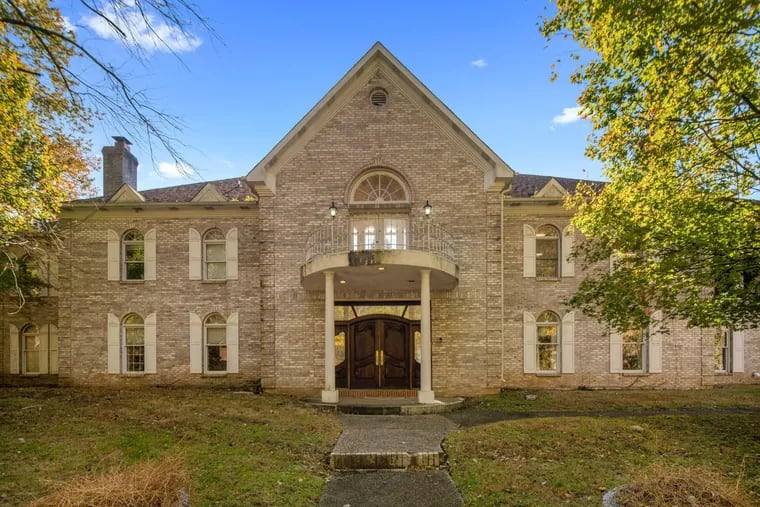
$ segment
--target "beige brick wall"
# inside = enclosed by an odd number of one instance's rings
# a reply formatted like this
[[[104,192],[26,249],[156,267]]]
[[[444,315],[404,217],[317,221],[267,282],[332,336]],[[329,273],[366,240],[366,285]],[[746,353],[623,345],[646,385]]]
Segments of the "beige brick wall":
[[[210,210],[204,218],[152,218],[148,215],[127,218],[105,219],[100,216],[85,221],[67,220],[62,223],[67,252],[60,259],[61,300],[60,317],[60,378],[67,383],[97,383],[142,384],[245,382],[260,377],[260,291],[258,227],[257,212],[252,210],[247,217],[214,217],[214,212]],[[226,317],[233,312],[239,312],[239,345],[240,373],[214,378],[189,373],[189,311],[202,316],[217,311]],[[153,312],[157,314],[157,373],[133,376],[107,374],[107,314],[112,313],[120,317],[134,311],[144,317]],[[213,227],[226,231],[233,227],[238,227],[238,247],[239,279],[218,283],[189,280],[188,263],[188,230],[190,226],[201,232]],[[107,230],[112,229],[120,235],[130,227],[145,231],[155,227],[157,242],[157,277],[156,281],[128,282],[107,280]]]
[[[435,122],[404,88],[381,76],[360,86],[353,96],[281,167],[274,196],[262,195],[257,206],[233,216],[217,208],[199,213],[145,211],[128,215],[101,210],[85,220],[65,219],[61,225],[66,249],[60,260],[60,297],[30,301],[20,314],[10,315],[7,300],[0,316],[0,360],[4,383],[8,381],[9,325],[58,323],[60,328],[59,377],[63,383],[128,385],[184,383],[211,384],[245,382],[260,378],[266,388],[316,391],[323,386],[324,293],[303,290],[300,277],[307,238],[317,228],[328,223],[328,206],[335,200],[341,217],[347,217],[347,189],[362,170],[372,167],[388,167],[399,172],[409,182],[412,193],[411,217],[420,217],[425,199],[433,205],[433,221],[453,234],[460,274],[455,290],[432,292],[433,388],[440,394],[474,394],[506,387],[688,388],[751,381],[751,372],[760,370],[760,330],[746,332],[744,374],[714,375],[712,355],[713,331],[689,329],[671,322],[671,333],[662,340],[663,373],[644,375],[609,374],[609,337],[603,326],[576,312],[575,327],[575,373],[549,377],[523,373],[523,312],[555,311],[561,316],[567,312],[561,301],[575,290],[583,275],[545,282],[523,277],[523,224],[567,226],[571,215],[559,205],[503,205],[500,193],[483,191],[483,173],[451,131]],[[204,314],[240,312],[240,374],[212,378],[189,373],[189,312]],[[130,312],[157,314],[157,373],[132,377],[107,374],[106,318],[109,312],[121,317]],[[189,226],[197,230],[238,228],[239,279],[220,284],[188,280],[188,230]],[[121,233],[132,226],[143,231],[157,229],[157,280],[137,283],[107,280],[107,229]],[[336,300],[419,300],[418,283],[385,293],[373,292],[372,287],[336,287]],[[388,105],[379,108],[369,104],[368,93],[379,84],[389,92]]]
[[[264,330],[273,325],[272,334],[263,336],[265,349],[273,351],[277,386],[284,388],[320,387],[323,382],[323,294],[306,292],[301,288],[299,268],[304,262],[304,245],[313,229],[328,223],[328,207],[333,200],[338,204],[340,218],[347,215],[345,199],[348,187],[362,169],[374,166],[389,167],[401,173],[409,182],[412,192],[412,216],[419,217],[426,199],[433,205],[433,220],[454,235],[460,269],[459,287],[450,293],[432,293],[433,388],[466,391],[483,388],[488,382],[485,358],[487,346],[486,319],[486,258],[487,224],[484,220],[489,196],[483,190],[483,173],[457,144],[396,86],[385,80],[371,81],[359,89],[349,101],[284,167],[277,177],[277,189],[270,208],[262,199],[261,213],[273,216],[274,323],[264,323]],[[419,286],[401,288],[398,293],[377,295],[371,293],[351,294],[338,287],[335,299],[361,297],[372,299],[419,298]],[[380,108],[370,105],[369,92],[380,83],[389,93],[388,105]]]

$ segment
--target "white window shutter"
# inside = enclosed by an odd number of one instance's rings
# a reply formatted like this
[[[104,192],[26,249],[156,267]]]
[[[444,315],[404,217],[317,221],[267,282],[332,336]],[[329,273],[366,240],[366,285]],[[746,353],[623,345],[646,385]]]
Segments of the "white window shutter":
[[[11,374],[20,374],[20,333],[18,328],[11,323],[9,326],[10,352],[10,368],[9,370]]]
[[[649,334],[648,353],[648,372],[653,373],[662,373],[662,333],[661,329],[662,317],[662,311],[657,311],[652,314]]]
[[[575,277],[574,264],[574,260],[570,256],[573,250],[574,242],[575,230],[572,225],[568,225],[563,229],[562,236],[561,252],[562,258],[562,266],[561,277]]]
[[[202,373],[202,364],[203,352],[202,335],[203,331],[201,319],[197,314],[191,312],[189,315],[190,339],[189,349],[190,355],[190,373]]]
[[[201,250],[202,245],[200,233],[196,230],[190,227],[189,232],[189,280],[201,280],[201,263],[202,265]]]
[[[571,311],[566,314],[562,319],[562,329],[560,338],[561,342],[561,369],[562,373],[575,373],[574,362],[575,323],[574,318],[575,312]]]
[[[239,369],[239,314],[235,312],[230,314],[227,320],[226,332],[227,354],[227,373],[238,373]]]
[[[120,362],[121,352],[120,319],[115,315],[109,312],[108,316],[107,333],[107,345],[108,353],[107,358],[108,374],[117,374],[121,372],[121,366]]]
[[[622,358],[622,335],[614,330],[610,330],[610,373],[622,373],[623,369]]]
[[[226,235],[226,243],[225,247],[226,257],[226,278],[232,280],[238,279],[238,228],[231,228]]]
[[[120,239],[118,234],[114,231],[109,229],[107,232],[107,278],[109,281],[120,280],[121,276],[120,263]]]
[[[529,312],[523,312],[523,328],[524,362],[524,373],[535,373],[536,369],[536,321],[534,316]]]
[[[144,280],[156,280],[156,229],[154,228],[147,231],[144,236]]]
[[[523,277],[536,277],[536,242],[535,229],[527,224],[523,224]]]
[[[732,336],[732,371],[738,373],[744,372],[744,351],[745,331],[733,331]]]
[[[38,338],[40,342],[39,351],[39,368],[38,372],[42,374],[47,374],[49,370],[49,325],[40,326]]]
[[[144,360],[144,369],[145,373],[156,373],[156,345],[156,313],[154,312],[147,316],[144,321],[144,351],[145,355]]]
[[[49,327],[49,374],[58,374],[58,329],[56,325],[52,324]]]

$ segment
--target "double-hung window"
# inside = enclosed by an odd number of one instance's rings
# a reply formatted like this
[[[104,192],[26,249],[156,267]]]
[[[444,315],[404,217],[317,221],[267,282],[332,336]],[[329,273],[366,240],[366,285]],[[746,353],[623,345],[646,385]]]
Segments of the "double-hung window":
[[[129,230],[122,236],[122,280],[144,280],[145,276],[145,256],[144,237],[139,231],[133,230]]]

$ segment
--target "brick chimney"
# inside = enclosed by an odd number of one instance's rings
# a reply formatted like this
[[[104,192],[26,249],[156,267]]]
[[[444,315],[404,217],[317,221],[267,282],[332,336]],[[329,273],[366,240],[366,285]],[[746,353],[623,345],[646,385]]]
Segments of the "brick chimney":
[[[107,198],[113,195],[124,183],[129,184],[132,188],[137,189],[137,174],[138,160],[130,151],[131,142],[124,137],[118,136],[112,136],[115,141],[114,146],[104,146],[102,150],[103,162],[103,195]]]

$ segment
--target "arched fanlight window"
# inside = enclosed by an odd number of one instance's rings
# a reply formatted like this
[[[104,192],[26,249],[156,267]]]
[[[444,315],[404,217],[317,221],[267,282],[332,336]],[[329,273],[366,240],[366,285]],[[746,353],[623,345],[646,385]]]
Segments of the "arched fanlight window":
[[[145,261],[144,239],[143,234],[136,230],[128,230],[122,237],[122,279],[127,280],[143,280],[145,271],[144,265]]]
[[[550,225],[542,225],[536,232],[536,277],[541,278],[558,278],[560,265],[559,261],[560,257],[560,240],[559,231],[554,227]]]
[[[560,330],[560,318],[556,313],[549,311],[544,311],[538,317],[536,321],[536,367],[537,371],[546,372],[555,372],[559,371],[559,352]]]
[[[144,321],[142,317],[136,314],[129,314],[122,320],[122,372],[145,372],[145,336]]]
[[[204,234],[203,241],[204,271],[204,279],[211,280],[222,280],[226,279],[226,244],[225,235],[218,229],[211,229]]]
[[[227,370],[227,323],[224,317],[217,313],[207,316],[204,322],[204,371],[209,372],[223,372]]]
[[[350,202],[354,204],[394,204],[409,203],[410,199],[408,190],[405,184],[400,178],[389,171],[380,170],[369,173],[363,176],[353,185],[350,197]]]

